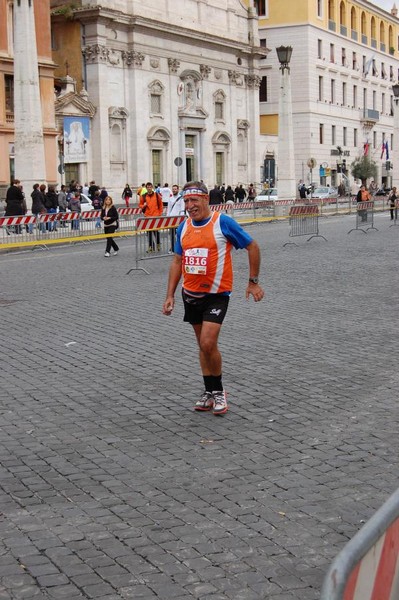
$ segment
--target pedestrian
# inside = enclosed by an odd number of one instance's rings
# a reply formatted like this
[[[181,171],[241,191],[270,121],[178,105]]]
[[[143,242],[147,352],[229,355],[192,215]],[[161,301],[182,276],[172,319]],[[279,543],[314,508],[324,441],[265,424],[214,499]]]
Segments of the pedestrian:
[[[92,201],[95,191],[99,190],[99,186],[96,184],[94,180],[90,182],[89,190],[88,191],[88,195]]]
[[[172,196],[169,198],[168,203],[166,215],[169,217],[178,216],[183,216],[185,213],[184,200],[182,195],[179,191],[179,186],[176,184],[172,186]],[[170,252],[173,253],[174,252],[174,248],[176,236],[176,228],[172,227],[170,230],[170,235],[171,243]]]
[[[44,196],[40,190],[40,186],[38,182],[33,185],[33,190],[31,194],[32,204],[32,214],[36,217],[36,221],[39,225],[39,229],[41,233],[45,233],[45,225],[40,219],[40,215],[47,213],[44,203]]]
[[[145,183],[142,183],[141,186],[138,187],[136,192],[137,200],[138,205],[140,202],[141,196],[145,194],[147,191]]]
[[[389,194],[388,199],[390,210],[390,214],[391,220],[397,220],[398,206],[398,199],[397,188],[394,186]]]
[[[153,184],[150,182],[146,182],[146,188],[147,192],[140,196],[140,208],[146,217],[152,217],[161,216],[163,212],[163,204],[161,195],[153,189]],[[156,244],[156,249],[155,246],[153,235],[153,231],[148,231],[148,246],[147,253],[154,252],[157,248],[157,252],[161,250],[159,229],[155,231]]]
[[[209,191],[210,205],[218,205],[223,203],[223,195],[218,185],[215,184],[213,189]]]
[[[168,183],[165,183],[163,187],[160,188],[160,192],[159,192],[161,195],[164,208],[168,206],[168,202],[172,195],[172,192],[170,188]]]
[[[371,201],[371,197],[364,184],[362,184],[357,194],[357,203],[361,203],[369,201]],[[358,210],[358,213],[361,218],[362,223],[367,221],[367,210]]]
[[[118,220],[119,216],[116,208],[113,203],[113,199],[109,196],[107,196],[104,201],[103,206],[101,210],[101,218],[104,223],[104,233],[111,236],[106,238],[106,248],[104,256],[109,258],[110,256],[111,247],[114,251],[114,256],[118,254],[119,248],[111,235],[119,228],[119,222]]]
[[[105,200],[108,196],[108,193],[105,187],[103,186],[102,185],[100,192],[100,197],[103,204]]]
[[[129,208],[130,199],[132,198],[133,193],[128,183],[126,183],[125,187],[122,193],[122,198],[125,202],[126,206],[126,208]]]
[[[163,314],[171,315],[175,305],[175,292],[182,275],[183,285],[184,320],[192,325],[199,348],[199,358],[205,389],[202,396],[193,407],[198,411],[213,411],[214,416],[226,413],[228,409],[225,390],[222,381],[222,360],[218,345],[218,339],[223,321],[226,314],[233,283],[233,273],[231,252],[233,248],[247,250],[249,263],[249,279],[246,291],[246,298],[253,297],[256,302],[261,301],[265,294],[259,284],[260,255],[259,246],[241,226],[228,215],[210,211],[208,190],[204,184],[198,181],[187,183],[183,189],[184,204],[189,217],[178,228],[173,260],[170,267],[166,298],[163,307]]]
[[[103,205],[103,201],[101,198],[100,194],[100,190],[94,191],[94,195],[92,201],[93,208],[95,211],[99,211],[102,209]],[[95,228],[101,228],[101,216],[97,216],[96,219],[95,224]]]
[[[242,202],[244,201],[247,194],[246,193],[245,189],[244,189],[242,184],[239,184],[235,189],[235,195],[236,201],[241,203]]]
[[[250,183],[247,193],[248,195],[248,201],[253,202],[255,199],[257,194],[255,189],[253,183]]]
[[[8,189],[7,189],[5,201],[6,205],[5,216],[22,216],[24,213],[23,203],[24,201],[24,196],[21,188],[21,184],[19,179],[15,179]],[[15,225],[14,230],[15,234],[22,234],[21,225]],[[11,233],[7,227],[7,234]]]
[[[80,194],[77,190],[71,194],[71,196],[68,205],[69,210],[73,213],[75,213],[76,218],[71,221],[71,230],[79,230],[80,226],[80,217],[81,209]]]
[[[228,185],[225,191],[224,196],[224,200],[227,204],[228,201],[230,201],[234,203],[235,195],[234,197],[234,192],[231,185]]]
[[[58,202],[57,195],[55,191],[55,187],[49,184],[47,193],[45,195],[45,205],[48,214],[56,214],[58,207]],[[57,231],[57,226],[56,221],[49,221],[47,225],[48,231]]]
[[[67,225],[63,219],[62,215],[67,213],[67,205],[66,186],[62,184],[57,196],[58,205],[58,209],[61,216],[60,217],[60,227],[65,228],[67,227]]]

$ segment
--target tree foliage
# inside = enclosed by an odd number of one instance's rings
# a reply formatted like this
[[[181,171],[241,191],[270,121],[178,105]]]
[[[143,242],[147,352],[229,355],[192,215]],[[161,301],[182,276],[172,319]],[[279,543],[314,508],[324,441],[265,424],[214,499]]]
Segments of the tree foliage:
[[[356,179],[360,179],[365,186],[368,178],[376,179],[378,171],[377,164],[367,156],[362,156],[355,159],[353,163],[351,163],[351,172],[352,176]]]

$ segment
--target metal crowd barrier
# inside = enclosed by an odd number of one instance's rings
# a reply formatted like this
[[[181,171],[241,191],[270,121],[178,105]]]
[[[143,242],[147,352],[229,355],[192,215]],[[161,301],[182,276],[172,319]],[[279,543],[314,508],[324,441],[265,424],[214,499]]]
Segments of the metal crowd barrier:
[[[324,580],[320,600],[399,600],[399,490],[397,490],[378,510],[347,544],[334,560]]]
[[[137,219],[135,226],[135,267],[133,267],[126,273],[129,274],[135,270],[141,270],[148,274],[150,273],[142,266],[138,265],[142,261],[169,256],[173,253],[176,233],[176,229],[185,218],[184,216],[176,216],[174,217],[141,217]]]
[[[302,205],[300,206],[291,206],[289,213],[289,219],[290,229],[289,236],[293,237],[309,235],[311,236],[306,240],[309,241],[315,237],[320,237],[327,241],[325,237],[319,234],[319,208],[315,205]],[[287,242],[283,245],[295,244],[295,242]]]
[[[75,212],[59,212],[39,215],[0,217],[0,246],[12,247],[19,246],[40,246],[44,247],[50,244],[67,241],[80,241],[84,243],[105,235],[101,218],[101,210],[93,210],[79,213]],[[142,213],[140,208],[118,208],[119,222],[118,236],[134,231],[137,217]]]
[[[371,229],[378,230],[374,225],[374,201],[368,201],[366,202],[358,202],[356,209],[356,226],[348,231],[348,235],[353,231],[361,231],[364,233]]]

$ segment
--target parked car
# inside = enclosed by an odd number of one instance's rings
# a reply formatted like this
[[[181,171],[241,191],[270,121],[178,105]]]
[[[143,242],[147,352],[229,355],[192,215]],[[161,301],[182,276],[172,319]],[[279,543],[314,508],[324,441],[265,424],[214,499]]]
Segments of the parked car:
[[[255,198],[255,202],[271,201],[275,201],[278,200],[277,188],[268,188],[270,189],[265,189],[260,192]]]
[[[311,197],[321,199],[336,198],[338,195],[338,191],[336,188],[332,187],[325,186],[315,187]]]
[[[384,196],[390,193],[391,189],[392,188],[380,188],[376,191],[375,196]]]
[[[82,193],[81,193],[80,197],[81,207],[82,212],[87,211],[94,210],[93,203],[92,205],[92,200],[86,195]]]

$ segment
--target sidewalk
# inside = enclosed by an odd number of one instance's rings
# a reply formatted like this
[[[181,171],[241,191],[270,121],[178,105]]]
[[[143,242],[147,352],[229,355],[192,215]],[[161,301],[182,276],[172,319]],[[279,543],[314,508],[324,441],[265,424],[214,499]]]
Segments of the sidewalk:
[[[137,270],[125,276],[134,263],[134,243],[123,238],[119,256],[103,259],[105,240],[86,246],[61,247],[0,256],[1,371],[0,423],[0,600],[63,599],[205,600],[318,600],[323,579],[332,558],[398,486],[397,398],[399,389],[397,327],[399,227],[391,227],[388,213],[375,216],[376,232],[346,234],[354,225],[355,215],[320,219],[320,233],[329,240],[296,238],[297,246],[282,247],[288,239],[288,221],[247,227],[261,245],[263,260],[261,279],[267,295],[263,303],[246,302],[247,256],[243,251],[234,255],[236,283],[221,339],[224,378],[231,409],[223,418],[191,411],[202,386],[191,327],[183,323],[180,297],[173,317],[161,315],[169,258],[148,261],[149,276]]]

